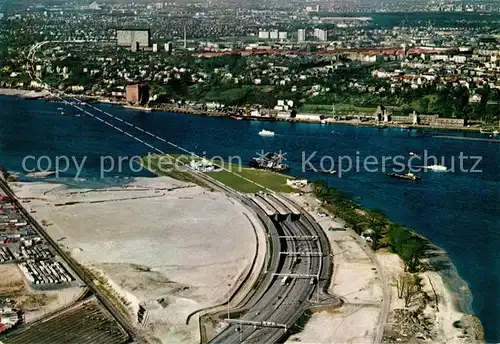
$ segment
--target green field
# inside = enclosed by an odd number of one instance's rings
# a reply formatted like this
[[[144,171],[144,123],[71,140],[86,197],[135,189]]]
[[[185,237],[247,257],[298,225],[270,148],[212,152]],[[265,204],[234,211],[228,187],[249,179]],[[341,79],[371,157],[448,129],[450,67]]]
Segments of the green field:
[[[251,168],[234,165],[225,164],[225,168],[232,172],[229,172],[224,170],[215,172],[208,172],[206,174],[213,178],[238,191],[246,193],[252,193],[264,190],[262,188],[240,177],[244,177],[264,187],[273,191],[286,193],[293,192],[293,189],[286,184],[287,179],[292,179],[294,178],[286,175],[264,170],[259,170]]]
[[[284,192],[286,193],[293,192],[293,188],[289,187],[286,183],[287,179],[293,179],[293,177],[282,174],[264,170],[260,170],[226,163],[222,166],[225,170],[204,173],[208,176],[232,188],[237,191],[245,193],[252,193],[265,190],[262,187],[278,192]],[[183,163],[188,163],[193,157],[185,155],[171,154],[170,156],[179,162],[175,163],[172,159],[167,159],[165,156],[155,155],[144,157],[142,163],[146,167],[156,174],[164,176],[168,176],[178,180],[195,183],[200,185],[200,181],[194,177],[192,173],[175,168]]]

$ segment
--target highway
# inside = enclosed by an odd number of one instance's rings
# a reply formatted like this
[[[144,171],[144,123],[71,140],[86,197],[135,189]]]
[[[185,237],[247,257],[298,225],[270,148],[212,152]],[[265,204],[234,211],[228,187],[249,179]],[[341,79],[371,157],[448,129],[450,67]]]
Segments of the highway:
[[[272,242],[279,245],[273,245],[272,255],[279,258],[273,259],[267,273],[271,283],[260,285],[264,292],[258,293],[247,305],[249,310],[239,319],[231,319],[229,326],[215,337],[210,343],[274,343],[280,341],[297,321],[303,313],[314,301],[314,294],[320,292],[321,283],[324,283],[329,274],[328,268],[330,264],[324,264],[324,260],[329,258],[329,248],[318,234],[318,227],[314,226],[306,215],[302,214],[296,221],[279,215],[273,221],[275,228],[269,235]],[[281,208],[286,208],[286,205],[273,196],[265,196],[272,200],[269,206],[277,202]],[[282,274],[290,274],[288,281],[284,284]],[[316,237],[316,239],[305,239],[305,237]],[[281,252],[290,252],[282,255]],[[265,201],[262,197],[261,201]]]
[[[28,221],[54,250],[65,262],[72,270],[85,284],[105,308],[115,319],[126,332],[128,335],[130,340],[134,340],[137,342],[145,342],[137,333],[133,326],[131,324],[129,319],[125,317],[122,313],[101,291],[94,282],[92,275],[89,274],[77,264],[75,260],[68,255],[48,234],[43,228],[21,204],[5,181],[0,177],[0,187],[11,200]]]
[[[212,340],[213,343],[273,343],[279,341],[294,324],[311,304],[311,296],[315,290],[319,296],[321,286],[329,281],[331,261],[328,241],[322,230],[303,209],[295,206],[291,209],[285,203],[294,204],[290,201],[284,202],[271,195],[266,196],[269,206],[275,208],[278,214],[272,219],[266,215],[265,211],[247,197],[202,173],[191,170],[192,175],[222,191],[254,210],[268,229],[268,243],[271,250],[266,275],[256,290],[247,298],[247,302],[239,309],[245,311],[241,320],[249,322],[257,322],[257,326],[236,324],[232,323]],[[21,207],[27,217],[56,251],[85,283],[132,338],[137,340],[138,335],[128,321],[98,289],[91,278],[53,241],[38,223]],[[84,109],[77,105],[87,105],[95,110],[145,133],[184,152],[194,154],[170,142],[84,102],[74,99],[78,104],[66,101],[65,103],[131,137],[161,154],[165,154],[163,151],[143,141]],[[46,42],[43,42],[34,46],[30,53],[32,61],[37,49]],[[285,284],[282,276],[274,274],[291,274]],[[309,240],[294,239],[294,237],[317,237]],[[263,188],[262,186],[241,176],[238,176]],[[283,215],[283,213],[295,214],[293,219],[289,216]],[[299,260],[296,252],[301,252]],[[292,239],[280,238],[283,235]],[[321,255],[309,255],[321,252]],[[284,255],[280,252],[291,252]],[[301,210],[297,217],[297,209]],[[13,196],[9,189],[8,194]]]

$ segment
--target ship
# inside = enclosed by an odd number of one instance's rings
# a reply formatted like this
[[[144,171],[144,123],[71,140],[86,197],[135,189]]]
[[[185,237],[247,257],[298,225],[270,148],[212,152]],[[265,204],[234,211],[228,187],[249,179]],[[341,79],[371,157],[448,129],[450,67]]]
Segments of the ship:
[[[271,131],[263,129],[264,130],[262,130],[258,133],[260,136],[267,137],[271,137],[275,135],[275,133]]]
[[[427,166],[424,166],[424,169],[428,170],[437,171],[447,171],[447,167],[442,165],[431,165]]]
[[[422,179],[418,176],[417,176],[410,172],[406,173],[408,174],[389,173],[388,172],[388,176],[395,178],[405,179],[409,180],[418,181]]]
[[[319,169],[319,170],[315,168],[307,168],[307,171],[311,171],[311,172],[327,174],[333,175],[337,173],[337,171],[332,169],[331,170],[323,169]]]
[[[272,171],[276,172],[280,172],[289,171],[290,167],[282,162],[287,159],[280,153],[270,152],[261,157],[255,157],[249,160],[248,165],[253,168]]]

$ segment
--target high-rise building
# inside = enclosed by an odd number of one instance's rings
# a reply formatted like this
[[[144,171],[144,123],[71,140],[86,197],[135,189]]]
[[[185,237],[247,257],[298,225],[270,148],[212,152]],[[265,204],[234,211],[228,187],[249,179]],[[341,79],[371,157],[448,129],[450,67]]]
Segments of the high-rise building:
[[[116,31],[117,45],[122,46],[131,46],[131,43],[138,42],[140,47],[147,47],[151,46],[151,35],[149,29],[140,29],[136,30],[124,29],[117,29]]]
[[[298,32],[298,42],[304,42],[306,39],[306,30],[304,29],[299,29]]]
[[[172,43],[169,42],[164,44],[164,49],[167,53],[171,53],[172,51]]]
[[[155,43],[152,48],[153,48],[153,52],[158,52],[158,45],[159,44]]]
[[[278,37],[281,40],[287,40],[287,32],[279,32]]]
[[[317,28],[314,31],[314,36],[318,38],[319,41],[327,41],[327,32],[328,31]]]
[[[272,30],[271,32],[270,30],[269,37],[271,39],[275,39],[276,41],[279,37],[279,33],[278,30]]]
[[[149,99],[149,89],[147,85],[143,84],[135,84],[133,85],[127,85],[126,90],[126,101],[131,104],[137,105],[138,104],[143,105],[148,103]]]

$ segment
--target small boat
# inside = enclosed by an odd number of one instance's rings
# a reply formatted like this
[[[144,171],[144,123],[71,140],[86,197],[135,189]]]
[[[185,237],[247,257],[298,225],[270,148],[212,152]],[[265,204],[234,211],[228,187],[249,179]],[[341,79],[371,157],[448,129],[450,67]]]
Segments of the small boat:
[[[401,125],[401,129],[404,130],[409,130],[410,128],[410,126],[406,125]]]
[[[271,131],[263,129],[264,130],[262,130],[258,133],[260,136],[267,137],[271,137],[275,135],[275,133]]]
[[[413,152],[410,152],[409,155],[411,157],[416,157],[420,158],[420,155],[417,154]]]
[[[319,173],[328,174],[333,175],[337,173],[337,171],[332,169],[333,170],[319,169],[319,170],[315,168],[308,168],[307,170],[312,172]]]
[[[406,174],[388,173],[388,176],[395,178],[405,179],[410,180],[417,181],[422,179],[410,172],[409,172]]]
[[[428,166],[424,166],[424,169],[435,171],[447,171],[447,167],[442,165],[430,165]]]
[[[492,130],[485,129],[481,128],[480,131],[481,134],[491,135],[495,136],[499,134],[499,131],[497,130],[492,131]]]

